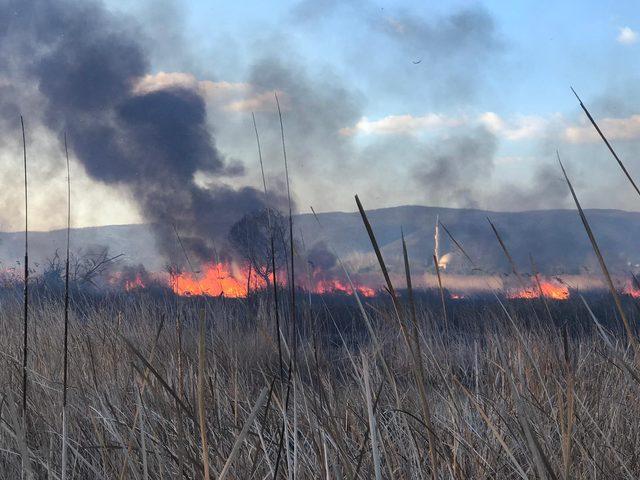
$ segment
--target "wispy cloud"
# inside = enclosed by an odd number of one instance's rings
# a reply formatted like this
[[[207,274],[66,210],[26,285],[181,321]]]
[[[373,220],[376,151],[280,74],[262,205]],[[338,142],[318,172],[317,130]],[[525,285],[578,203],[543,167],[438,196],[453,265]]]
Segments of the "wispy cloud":
[[[626,45],[635,44],[638,40],[638,33],[629,27],[625,26],[619,28],[619,33],[617,37],[617,41],[622,44]]]

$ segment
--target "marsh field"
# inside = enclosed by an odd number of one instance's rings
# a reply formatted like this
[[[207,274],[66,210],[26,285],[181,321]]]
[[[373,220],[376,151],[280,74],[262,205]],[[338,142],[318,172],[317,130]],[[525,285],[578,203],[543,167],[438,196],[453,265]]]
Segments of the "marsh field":
[[[640,479],[640,216],[636,175],[640,138],[638,41],[636,4],[622,2],[540,8],[540,2],[405,2],[306,0],[246,2],[74,0],[0,1],[0,173],[0,480],[293,480]],[[586,96],[593,115],[570,84]]]

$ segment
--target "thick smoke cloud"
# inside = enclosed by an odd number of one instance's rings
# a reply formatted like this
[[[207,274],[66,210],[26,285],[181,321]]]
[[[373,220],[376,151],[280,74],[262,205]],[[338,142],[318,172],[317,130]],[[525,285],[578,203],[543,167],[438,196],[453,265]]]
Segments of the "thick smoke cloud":
[[[61,139],[66,131],[72,150],[91,177],[103,183],[126,187],[138,203],[147,220],[156,226],[162,250],[169,255],[175,251],[174,224],[188,249],[201,260],[211,259],[213,243],[226,235],[230,225],[248,211],[262,207],[260,192],[248,187],[235,190],[218,181],[210,182],[205,189],[195,181],[196,173],[203,172],[211,179],[229,172],[208,128],[205,102],[197,92],[181,86],[142,93],[134,93],[134,82],[150,71],[149,61],[138,37],[139,31],[124,18],[109,14],[100,3],[31,0],[22,2],[6,1],[0,3],[1,32],[0,73],[11,85],[23,85],[26,90],[37,86],[41,100],[42,122]],[[16,104],[3,110],[6,118],[15,116],[20,107]]]

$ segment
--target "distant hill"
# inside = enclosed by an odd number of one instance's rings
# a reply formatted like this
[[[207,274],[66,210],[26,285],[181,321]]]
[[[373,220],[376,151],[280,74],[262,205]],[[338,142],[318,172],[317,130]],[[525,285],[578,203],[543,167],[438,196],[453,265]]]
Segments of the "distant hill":
[[[487,216],[495,225],[521,271],[530,271],[532,257],[540,271],[548,274],[583,273],[587,270],[597,271],[597,263],[577,213],[572,210],[550,210],[515,212],[493,212],[470,209],[458,209],[416,206],[401,206],[368,211],[368,215],[384,255],[391,268],[399,268],[401,260],[400,232],[403,228],[414,269],[418,271],[432,269],[434,245],[434,228],[437,216],[463,246],[472,259],[486,271],[508,271],[510,268],[488,223]],[[341,257],[362,269],[374,268],[372,249],[358,212],[318,213],[321,229],[312,214],[298,215],[295,220],[295,234],[304,240],[305,247],[309,249],[321,242],[331,245]],[[146,225],[119,225],[74,229],[72,235],[72,249],[93,249],[106,245],[113,254],[124,253],[123,261],[130,264],[144,264],[148,270],[162,270],[165,261],[159,254],[151,229]],[[640,213],[615,210],[587,210],[586,213],[610,268],[617,272],[626,272],[640,266]],[[65,246],[65,230],[30,233],[31,261],[33,265],[42,264],[58,250],[63,253]],[[23,233],[0,233],[0,268],[7,268],[22,260]],[[440,229],[440,256],[453,251],[448,270],[464,273],[471,270],[443,229]]]
[[[158,252],[153,233],[147,225],[114,225],[108,226],[93,227],[72,229],[71,247],[74,252],[86,252],[107,247],[112,254],[124,254],[123,261],[132,264],[137,264],[141,263],[149,269],[156,270],[162,268],[163,261]],[[60,255],[64,255],[66,248],[66,230],[56,230],[47,232],[29,232],[30,264],[35,267],[43,265],[46,261],[54,256],[57,250]],[[24,255],[24,232],[0,233],[0,269],[16,265],[16,262],[21,262]]]

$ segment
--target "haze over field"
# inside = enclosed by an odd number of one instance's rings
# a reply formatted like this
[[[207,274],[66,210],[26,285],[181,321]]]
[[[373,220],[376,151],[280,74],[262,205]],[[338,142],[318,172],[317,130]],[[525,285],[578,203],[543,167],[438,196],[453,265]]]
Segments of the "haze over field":
[[[403,272],[400,230],[404,230],[407,244],[414,257],[413,269],[417,273],[433,272],[434,235],[436,219],[445,224],[483,270],[479,272],[466,260],[445,232],[440,231],[439,254],[447,257],[445,269],[448,274],[478,275],[482,273],[502,275],[512,270],[486,218],[491,219],[499,230],[514,259],[523,271],[532,272],[531,260],[532,256],[538,271],[546,275],[598,275],[597,261],[577,215],[574,210],[548,210],[511,213],[474,210],[404,206],[369,211],[369,215],[382,250],[392,270],[399,274]],[[351,264],[354,271],[365,270],[377,272],[377,262],[358,213],[333,212],[317,214],[322,228],[311,213],[295,216],[297,242],[306,249],[299,254],[312,263],[318,263],[317,252],[333,250],[343,259]],[[168,263],[156,241],[153,227],[146,225],[122,225],[118,226],[90,227],[72,230],[73,252],[85,252],[107,247],[113,255],[124,254],[118,262],[124,265],[142,265],[150,271],[163,271]],[[603,252],[613,273],[624,276],[640,270],[640,256],[636,241],[640,234],[640,213],[611,210],[587,210],[593,229],[601,241]],[[63,252],[66,244],[66,231],[31,232],[31,258],[40,270],[46,267],[48,260]],[[0,233],[0,266],[18,265],[23,255],[23,233]],[[327,267],[337,268],[334,258]]]

